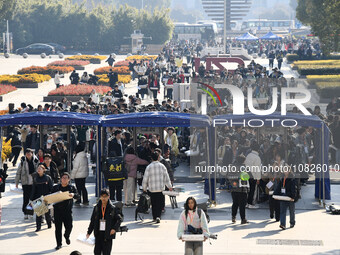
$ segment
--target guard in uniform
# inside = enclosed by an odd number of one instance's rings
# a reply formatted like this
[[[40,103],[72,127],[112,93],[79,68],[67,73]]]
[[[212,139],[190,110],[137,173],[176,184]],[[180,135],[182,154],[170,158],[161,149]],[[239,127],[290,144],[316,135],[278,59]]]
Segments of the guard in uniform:
[[[70,241],[69,237],[72,230],[73,224],[72,210],[73,204],[73,199],[77,199],[79,196],[76,189],[73,185],[69,184],[70,180],[70,175],[65,171],[61,176],[61,183],[54,186],[51,193],[60,192],[58,191],[64,192],[68,191],[72,199],[70,199],[54,204],[54,212],[55,234],[57,245],[55,249],[58,250],[62,247],[62,224],[64,224],[65,230],[64,236],[67,244],[69,245]]]

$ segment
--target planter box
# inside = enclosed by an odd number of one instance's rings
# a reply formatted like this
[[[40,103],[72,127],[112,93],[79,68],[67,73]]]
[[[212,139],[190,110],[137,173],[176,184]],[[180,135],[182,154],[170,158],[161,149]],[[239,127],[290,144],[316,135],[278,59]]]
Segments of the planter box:
[[[82,97],[83,97],[85,101],[87,101],[89,97],[89,96],[47,96],[43,98],[43,102],[54,102],[52,101],[57,100],[57,102],[61,102],[64,97],[68,98],[66,99],[72,102],[78,102],[81,98]]]
[[[75,70],[85,70],[85,67],[83,66],[73,66]]]
[[[91,64],[101,64],[101,60],[99,59],[91,59],[89,60]]]
[[[40,84],[36,83],[19,83],[15,84],[10,84],[17,88],[38,88],[38,85]]]

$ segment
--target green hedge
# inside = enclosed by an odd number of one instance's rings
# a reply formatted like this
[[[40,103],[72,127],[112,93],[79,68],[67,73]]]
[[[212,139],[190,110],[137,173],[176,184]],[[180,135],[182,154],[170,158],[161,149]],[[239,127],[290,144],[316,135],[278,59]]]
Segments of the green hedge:
[[[323,98],[332,98],[335,96],[340,96],[340,83],[338,82],[318,82],[316,83],[317,89],[317,93]]]
[[[309,65],[306,65],[299,67],[298,71],[300,75],[333,75],[340,74],[340,65],[328,66],[330,65],[313,65],[307,66]]]

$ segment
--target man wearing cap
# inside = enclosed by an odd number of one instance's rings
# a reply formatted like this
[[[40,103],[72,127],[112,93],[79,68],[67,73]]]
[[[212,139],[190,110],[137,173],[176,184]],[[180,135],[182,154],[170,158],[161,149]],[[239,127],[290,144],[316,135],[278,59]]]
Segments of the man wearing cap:
[[[34,155],[32,150],[28,148],[28,149],[25,150],[25,156],[22,157],[16,173],[15,183],[17,188],[18,188],[19,181],[21,181],[23,192],[23,203],[22,210],[25,216],[25,219],[28,219],[28,215],[26,213],[26,207],[28,204],[32,189],[33,182],[33,178],[36,172],[37,168],[39,164],[39,159]]]
[[[114,90],[112,92],[112,96],[116,99],[121,99],[123,96],[121,89],[120,91],[118,85],[114,85]]]

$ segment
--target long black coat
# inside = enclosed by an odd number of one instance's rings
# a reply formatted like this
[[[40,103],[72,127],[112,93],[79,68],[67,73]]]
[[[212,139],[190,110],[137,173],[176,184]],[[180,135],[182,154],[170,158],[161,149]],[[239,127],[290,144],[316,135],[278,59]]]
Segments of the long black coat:
[[[123,217],[119,209],[117,208],[109,201],[106,208],[104,218],[106,220],[105,233],[105,238],[108,239],[115,239],[116,235],[116,232],[114,235],[110,235],[110,231],[113,229],[117,232],[119,231],[120,225],[123,221]],[[99,230],[100,224],[100,219],[102,219],[102,208],[101,210],[102,203],[100,199],[99,201],[95,207],[94,207],[91,218],[91,221],[88,228],[87,234],[91,235],[90,234],[94,231],[94,236],[97,238],[100,232]]]

